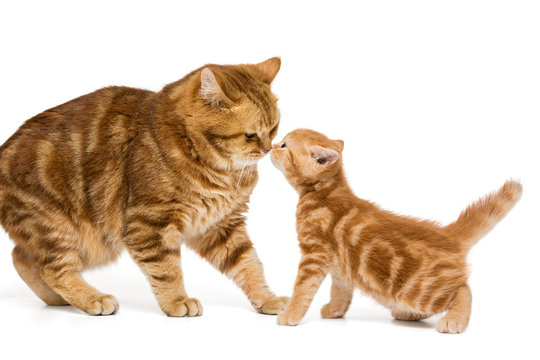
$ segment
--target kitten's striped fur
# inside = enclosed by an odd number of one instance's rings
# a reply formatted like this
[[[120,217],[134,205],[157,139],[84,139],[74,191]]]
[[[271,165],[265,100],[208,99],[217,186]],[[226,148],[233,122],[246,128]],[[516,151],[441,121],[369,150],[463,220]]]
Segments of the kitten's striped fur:
[[[469,206],[459,217],[457,221],[443,228],[435,223],[398,215],[382,210],[372,203],[355,197],[344,176],[341,159],[343,141],[330,139],[312,130],[295,130],[287,135],[283,141],[272,148],[272,160],[300,195],[297,211],[297,230],[302,255],[293,296],[286,310],[277,319],[281,325],[295,325],[301,320],[321,282],[329,272],[332,276],[331,301],[320,310],[323,318],[343,317],[350,304],[354,288],[358,287],[392,310],[392,315],[398,320],[419,320],[444,311],[449,311],[438,323],[437,329],[442,332],[458,333],[464,331],[469,321],[471,302],[471,293],[467,283],[468,274],[465,260],[469,248],[505,215],[520,198],[522,190],[520,183],[509,181],[497,192],[487,196]]]
[[[279,122],[279,113],[274,95],[270,92],[270,84],[280,67],[280,59],[273,58],[259,64],[230,66],[208,65],[165,87],[159,92],[122,87],[108,87],[78,98],[42,113],[24,123],[17,132],[0,147],[0,222],[15,243],[13,262],[20,276],[43,301],[52,305],[71,304],[90,314],[112,314],[119,308],[114,296],[103,294],[86,283],[80,275],[83,270],[113,262],[125,247],[147,276],[162,310],[169,316],[194,316],[203,314],[198,300],[187,295],[179,262],[181,242],[193,249],[239,285],[258,311],[275,314],[280,311],[287,300],[274,295],[267,286],[262,267],[246,231],[246,205],[257,180],[256,162],[269,150]]]

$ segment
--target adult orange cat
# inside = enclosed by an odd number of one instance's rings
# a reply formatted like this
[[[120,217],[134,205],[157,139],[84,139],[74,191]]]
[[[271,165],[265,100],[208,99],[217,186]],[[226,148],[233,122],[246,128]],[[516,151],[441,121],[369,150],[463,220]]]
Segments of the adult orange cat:
[[[292,298],[285,311],[277,317],[280,325],[296,325],[304,316],[320,284],[328,273],[332,276],[331,301],[320,310],[323,318],[336,318],[344,316],[349,307],[355,286],[374,297],[378,302],[391,309],[393,317],[399,320],[420,320],[447,310],[446,315],[438,321],[437,328],[440,332],[460,333],[467,327],[471,309],[471,292],[467,283],[468,274],[465,260],[468,250],[501,219],[521,197],[522,187],[518,182],[509,181],[497,192],[487,196],[469,206],[454,223],[443,228],[435,223],[398,215],[382,210],[370,202],[357,198],[347,184],[342,167],[341,153],[344,145],[342,140],[331,140],[319,133],[309,130],[295,130],[287,135],[282,142],[273,146],[271,157],[274,163],[300,195],[297,211],[297,230],[302,256]]]
[[[118,304],[113,296],[101,293],[81,279],[81,271],[113,262],[125,247],[148,278],[161,309],[169,316],[195,316],[203,314],[200,302],[186,294],[180,264],[180,244],[184,243],[237,283],[257,310],[263,313],[277,314],[284,306],[288,298],[275,296],[266,284],[263,269],[246,231],[247,203],[257,180],[256,162],[269,151],[279,123],[279,112],[269,86],[281,66],[277,57],[258,64],[229,66],[208,65],[194,71],[156,93],[127,87],[107,87],[46,111],[25,122],[15,134],[0,147],[0,222],[16,245],[13,251],[13,263],[19,275],[44,302],[51,305],[70,304],[90,314],[108,315],[117,312]]]

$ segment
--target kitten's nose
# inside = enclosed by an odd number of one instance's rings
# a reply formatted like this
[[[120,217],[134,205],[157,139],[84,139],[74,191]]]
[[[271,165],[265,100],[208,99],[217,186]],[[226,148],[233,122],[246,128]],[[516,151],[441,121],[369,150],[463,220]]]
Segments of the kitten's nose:
[[[264,150],[265,153],[267,153],[271,151],[273,147],[273,146],[270,147]]]

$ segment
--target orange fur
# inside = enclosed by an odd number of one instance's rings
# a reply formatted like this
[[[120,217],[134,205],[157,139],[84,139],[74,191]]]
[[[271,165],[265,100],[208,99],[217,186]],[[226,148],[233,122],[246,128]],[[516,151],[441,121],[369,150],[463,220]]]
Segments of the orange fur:
[[[52,305],[71,304],[90,314],[108,315],[117,311],[118,303],[113,296],[103,294],[86,283],[81,276],[82,271],[112,262],[125,247],[147,276],[162,310],[169,316],[194,316],[203,314],[200,302],[188,296],[184,288],[182,271],[179,264],[181,242],[193,249],[238,284],[258,311],[276,315],[284,306],[288,298],[275,296],[266,283],[262,267],[246,231],[245,216],[250,195],[257,181],[257,163],[269,150],[279,124],[279,111],[269,86],[280,68],[280,59],[273,58],[259,64],[230,66],[208,65],[165,87],[157,93],[125,87],[108,87],[83,96],[44,112],[25,122],[17,132],[0,147],[0,222],[14,241],[13,262],[20,276],[43,301]]]
[[[449,311],[438,323],[437,329],[442,332],[458,333],[464,331],[469,321],[471,302],[471,294],[467,282],[466,255],[471,246],[500,220],[520,198],[522,187],[518,182],[509,181],[497,192],[484,197],[464,210],[455,223],[442,227],[433,222],[398,215],[382,210],[370,202],[357,198],[347,184],[342,167],[343,141],[331,140],[319,133],[309,130],[295,130],[287,135],[283,141],[273,146],[271,157],[276,167],[281,170],[300,196],[297,211],[297,230],[302,256],[292,299],[286,310],[278,318],[278,324],[295,325],[301,320],[321,282],[329,272],[332,276],[331,301],[320,310],[324,318],[344,317],[352,298],[353,288],[357,287],[374,297],[378,302],[391,309],[394,317],[400,320],[420,320],[444,311]]]

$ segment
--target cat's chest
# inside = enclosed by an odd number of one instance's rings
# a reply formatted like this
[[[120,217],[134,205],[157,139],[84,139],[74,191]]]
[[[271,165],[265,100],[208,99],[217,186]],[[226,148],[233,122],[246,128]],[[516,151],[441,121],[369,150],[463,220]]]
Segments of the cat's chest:
[[[217,194],[213,196],[195,196],[192,200],[190,205],[188,211],[184,211],[181,215],[180,233],[182,241],[190,241],[203,235],[209,230],[219,223],[225,220],[244,203],[247,202],[247,196],[240,197],[236,194]]]

